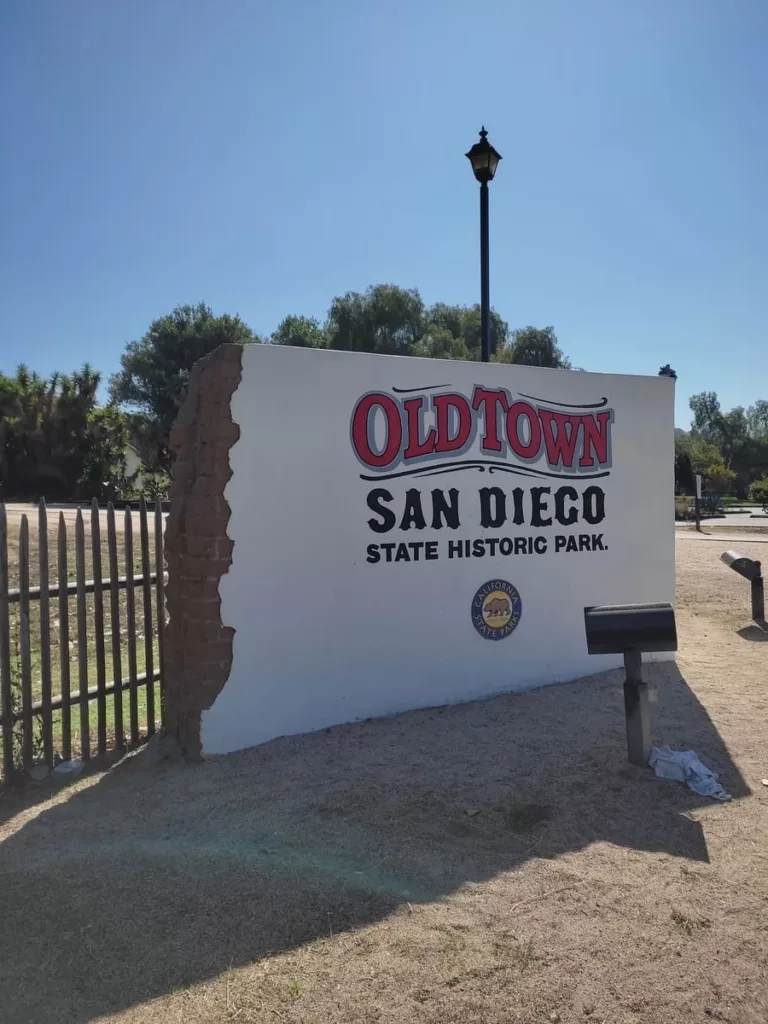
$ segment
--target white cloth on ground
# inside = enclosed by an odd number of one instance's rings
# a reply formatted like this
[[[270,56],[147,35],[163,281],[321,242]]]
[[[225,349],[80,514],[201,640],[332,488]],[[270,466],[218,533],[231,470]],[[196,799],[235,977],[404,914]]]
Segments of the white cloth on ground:
[[[719,776],[704,765],[694,751],[673,751],[667,746],[652,748],[649,758],[649,766],[653,768],[657,777],[684,782],[697,794],[723,801],[731,800],[731,795],[725,791],[718,781]]]

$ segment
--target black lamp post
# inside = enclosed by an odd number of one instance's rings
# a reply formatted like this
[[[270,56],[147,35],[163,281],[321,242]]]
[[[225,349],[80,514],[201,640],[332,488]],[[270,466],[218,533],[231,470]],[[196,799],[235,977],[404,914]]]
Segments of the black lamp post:
[[[488,183],[494,178],[499,161],[502,157],[487,140],[487,133],[483,126],[480,133],[480,141],[474,144],[466,155],[471,163],[474,175],[480,185],[481,274],[481,325],[482,361],[489,362],[491,354],[490,323],[489,260],[489,224]]]

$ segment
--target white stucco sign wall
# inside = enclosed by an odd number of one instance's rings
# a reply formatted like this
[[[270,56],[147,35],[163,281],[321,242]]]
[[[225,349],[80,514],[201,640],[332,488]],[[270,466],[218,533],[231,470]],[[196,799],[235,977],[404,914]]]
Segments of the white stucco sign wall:
[[[364,355],[256,345],[244,348],[241,381],[232,399],[232,415],[242,434],[229,455],[233,474],[224,494],[231,508],[229,534],[234,543],[233,564],[220,583],[222,622],[235,628],[231,676],[202,722],[203,750],[223,753],[282,735],[353,720],[563,681],[619,664],[621,659],[587,656],[582,609],[593,604],[674,600],[673,481],[673,381],[668,378],[604,375],[513,366]]]

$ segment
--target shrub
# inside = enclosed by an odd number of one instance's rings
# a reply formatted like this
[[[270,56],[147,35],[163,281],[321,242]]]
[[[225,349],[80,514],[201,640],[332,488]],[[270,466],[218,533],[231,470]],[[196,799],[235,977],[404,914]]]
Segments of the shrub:
[[[162,471],[152,473],[144,471],[141,476],[141,483],[138,487],[135,481],[123,488],[121,496],[125,501],[136,501],[143,497],[149,502],[163,501],[168,499],[170,490],[170,478]]]
[[[166,473],[158,472],[159,473],[149,474],[144,478],[143,489],[145,496],[152,501],[160,501],[168,499],[170,490],[170,479]]]
[[[719,495],[727,494],[731,489],[736,479],[736,473],[725,466],[715,464],[704,468],[703,473],[707,486]]]
[[[763,505],[768,505],[768,477],[764,477],[756,481],[750,486],[749,493],[751,500]]]
[[[675,520],[685,520],[692,517],[691,506],[692,508],[692,499],[686,496],[675,496]]]

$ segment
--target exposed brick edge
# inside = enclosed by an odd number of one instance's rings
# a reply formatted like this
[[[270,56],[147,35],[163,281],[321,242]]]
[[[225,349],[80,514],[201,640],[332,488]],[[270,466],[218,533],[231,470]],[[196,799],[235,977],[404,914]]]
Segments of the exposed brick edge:
[[[242,346],[225,344],[195,364],[190,376],[188,393],[171,432],[170,443],[176,457],[172,473],[170,510],[165,531],[165,549],[168,573],[166,592],[168,620],[164,647],[166,734],[176,739],[188,759],[201,758],[200,722],[202,710],[209,709],[228,679],[231,670],[234,629],[223,625],[220,611],[219,582],[231,564],[233,544],[226,533],[231,511],[223,493],[232,474],[228,454],[241,433],[231,416],[231,400],[241,378]]]

